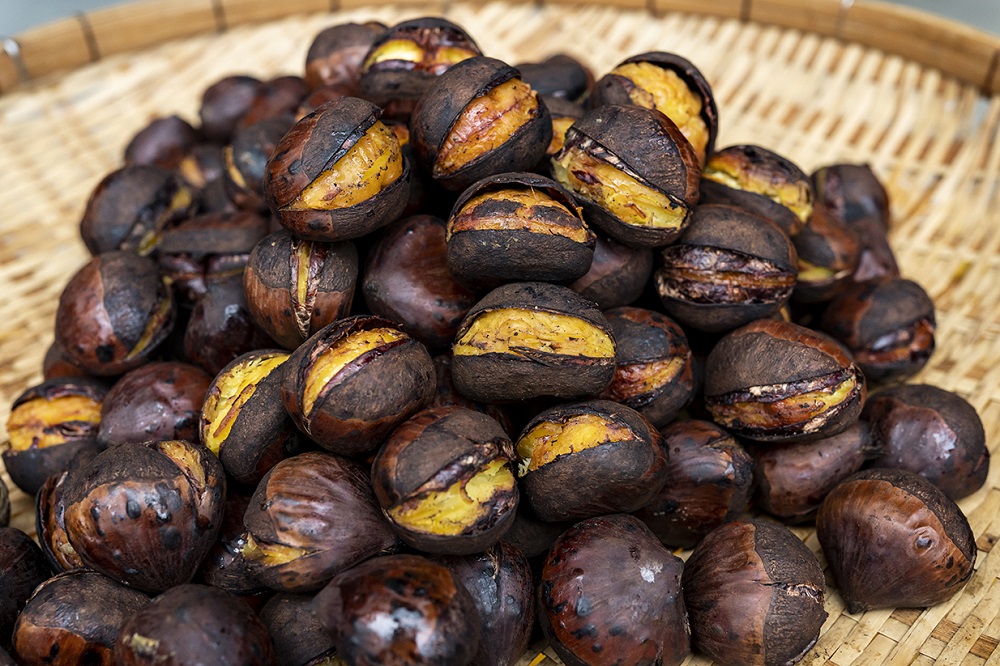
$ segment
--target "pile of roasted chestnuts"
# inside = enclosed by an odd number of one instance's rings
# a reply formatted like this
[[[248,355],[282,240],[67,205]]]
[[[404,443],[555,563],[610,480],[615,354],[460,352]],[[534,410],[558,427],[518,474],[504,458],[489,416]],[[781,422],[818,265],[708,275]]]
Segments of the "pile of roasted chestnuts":
[[[37,543],[18,529],[0,528],[0,664],[512,665],[545,640],[566,664],[679,664],[693,651],[734,666],[793,664],[809,653],[827,617],[823,565],[786,524],[815,524],[827,565],[849,611],[936,605],[960,591],[973,573],[978,548],[957,502],[984,485],[990,461],[982,423],[968,401],[938,387],[902,383],[926,364],[935,346],[935,306],[920,285],[902,277],[887,239],[891,218],[887,193],[867,165],[835,164],[810,174],[761,145],[715,146],[720,118],[709,83],[695,65],[670,52],[639,53],[599,79],[569,55],[515,66],[485,55],[462,27],[432,16],[397,24],[341,24],[322,31],[309,49],[304,76],[227,76],[203,92],[199,122],[157,117],[129,142],[122,167],[106,176],[90,195],[79,229],[93,258],[73,275],[62,293],[42,383],[26,389],[12,406],[3,461],[15,485],[36,497]],[[8,522],[7,488],[0,485],[0,522]]]

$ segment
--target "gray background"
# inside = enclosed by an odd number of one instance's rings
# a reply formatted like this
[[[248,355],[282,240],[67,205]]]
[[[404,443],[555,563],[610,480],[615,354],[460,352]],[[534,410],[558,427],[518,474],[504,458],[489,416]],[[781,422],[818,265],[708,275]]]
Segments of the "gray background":
[[[11,36],[33,26],[83,11],[89,11],[96,8],[112,4],[122,4],[129,0],[0,0],[0,36]],[[897,4],[906,5],[959,20],[995,34],[1000,34],[1000,0],[892,0]]]

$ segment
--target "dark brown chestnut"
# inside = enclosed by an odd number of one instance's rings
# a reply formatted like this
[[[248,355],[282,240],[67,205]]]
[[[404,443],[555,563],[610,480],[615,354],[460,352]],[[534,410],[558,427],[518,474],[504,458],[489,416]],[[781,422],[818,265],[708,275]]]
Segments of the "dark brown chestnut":
[[[340,666],[344,663],[336,659],[336,650],[334,638],[328,630],[323,627],[312,612],[313,595],[303,594],[280,593],[273,596],[263,607],[259,613],[260,620],[268,630],[273,640],[276,654],[280,656],[280,663],[289,666]]]
[[[201,193],[200,202],[202,207],[201,212],[208,212],[211,208],[216,196],[208,194],[209,186],[215,184],[221,187],[225,166],[222,154],[222,146],[210,143],[199,143],[186,154],[176,169],[176,173],[187,183]]]
[[[698,201],[700,170],[698,159],[691,145],[674,123],[658,111],[635,106],[606,105],[590,111],[568,129],[564,146],[551,160],[553,178],[575,195],[583,207],[586,220],[620,242],[635,247],[659,247],[673,242],[686,227],[690,212]]]
[[[300,239],[327,242],[358,238],[392,222],[402,213],[408,199],[410,171],[396,135],[380,121],[381,110],[373,104],[359,98],[345,97],[322,106],[296,123],[280,141],[267,165],[264,181],[264,193],[269,206],[282,225]]]
[[[273,644],[266,628],[249,606],[229,593],[204,585],[187,584],[175,587],[157,597],[123,624],[115,644],[116,663],[120,666],[180,666],[191,664],[212,664],[216,666],[272,666],[275,662]]]
[[[684,598],[688,610],[693,647],[722,665],[743,666],[782,666],[799,662],[816,642],[827,615],[824,606],[826,587],[822,569],[812,551],[786,527],[761,520],[728,522],[709,533],[694,550],[685,565],[683,577]]]
[[[480,636],[480,625],[475,602],[466,590],[446,567],[416,555],[395,555],[371,559],[336,576],[315,598],[312,611],[335,637],[338,655],[353,666],[461,666],[469,663],[477,649]]]
[[[690,225],[675,243],[663,249],[655,276],[657,290],[666,312],[684,325],[706,332],[717,333],[736,328],[755,320],[773,316],[787,303],[795,286],[798,266],[796,251],[787,235],[769,220],[733,206],[704,204],[697,207],[691,217]]]
[[[837,218],[855,228],[860,228],[871,222],[881,228],[883,234],[889,229],[891,220],[889,196],[885,188],[869,164],[838,163],[821,167],[810,176],[817,196],[817,203],[831,208]]]
[[[258,580],[273,589],[299,593],[319,589],[335,575],[370,557],[395,549],[398,542],[373,493],[368,474],[357,464],[341,457],[315,452],[306,452],[279,462],[261,479],[244,517],[244,523],[249,533],[242,553],[254,569]]]
[[[509,527],[515,515],[518,499],[517,481],[512,468],[514,456],[513,444],[500,424],[483,413],[459,407],[442,407],[421,411],[398,427],[386,441],[373,461],[372,482],[381,507],[404,543],[425,552],[461,555],[481,552],[496,543]]]
[[[54,340],[47,350],[43,360],[42,370],[44,380],[60,379],[67,378],[74,378],[78,377],[82,378],[91,376],[84,369],[71,362],[58,342]]]
[[[124,157],[126,165],[151,165],[166,169],[176,169],[184,158],[197,144],[200,138],[198,131],[185,120],[176,115],[155,118],[134,136],[125,148]]]
[[[634,512],[664,544],[672,547],[693,548],[707,534],[720,525],[736,519],[748,509],[754,485],[754,462],[742,445],[715,424],[697,420],[676,421],[661,431],[662,445],[666,451],[667,463],[663,476],[662,490],[646,505]]]
[[[221,524],[225,491],[225,475],[220,463],[204,446],[172,440],[114,446],[97,455],[69,478],[65,490],[65,526],[70,542],[86,565],[128,585],[147,592],[158,592],[189,581],[216,538]]]
[[[250,312],[245,295],[242,276],[237,275],[215,281],[207,285],[206,293],[198,302],[192,311],[183,337],[183,348],[186,358],[213,376],[217,375],[225,366],[241,355],[254,350],[275,347],[274,342],[257,325]]]
[[[634,511],[650,502],[663,487],[667,456],[656,429],[636,411],[624,405],[604,400],[593,400],[576,404],[560,406],[544,411],[528,423],[517,440],[518,472],[525,498],[539,517],[547,521],[579,519],[609,513]]]
[[[452,377],[452,368],[453,356],[448,352],[436,355],[433,359],[436,375],[436,393],[427,407],[447,407],[454,406],[479,411],[488,415],[500,423],[506,433],[511,434],[513,426],[510,416],[502,406],[493,404],[480,404],[462,396],[455,387]]]
[[[235,145],[240,143],[239,135],[241,130],[268,121],[279,121],[286,131],[296,120],[296,113],[301,103],[310,92],[310,88],[302,77],[294,75],[286,75],[276,77],[265,82],[244,115],[239,119],[230,143]]]
[[[13,632],[13,646],[18,659],[25,666],[79,666],[111,666],[114,662],[113,650],[121,625],[151,601],[148,596],[114,581],[94,571],[79,570],[61,574],[48,580],[38,587],[19,616]]]
[[[826,496],[816,518],[817,535],[837,585],[852,614],[880,608],[925,607],[944,602],[963,588],[973,574],[977,551],[974,534],[960,508],[939,489],[921,476],[904,470],[888,469],[870,469],[858,473],[840,484]]]
[[[0,644],[7,645],[17,618],[35,588],[50,577],[51,573],[45,557],[34,541],[21,530],[9,527],[0,527],[0,590],[4,590],[0,597]]]
[[[576,397],[600,392],[612,381],[615,365],[615,342],[608,321],[593,304],[567,288],[542,282],[511,283],[494,289],[469,311],[459,328],[453,347],[453,381],[462,395],[480,402],[497,402],[527,399],[541,396]]]
[[[599,666],[626,663],[638,666],[678,666],[690,652],[690,634],[681,585],[682,561],[667,550],[639,520],[629,515],[616,514],[584,520],[572,527],[556,541],[545,560],[539,588],[539,613],[543,630],[559,657],[569,666]]]
[[[252,251],[243,279],[243,285],[249,310],[257,324],[277,342],[288,349],[295,349],[321,328],[350,313],[358,272],[358,257],[355,245],[348,241],[329,243],[300,240],[283,228],[261,240]]]
[[[169,287],[160,276],[153,261],[130,252],[118,251],[102,254],[92,259],[72,277],[60,296],[55,325],[55,336],[70,361],[95,375],[107,376],[121,374],[144,363],[170,333],[174,318],[174,306]]]
[[[535,558],[546,554],[551,546],[559,536],[573,525],[574,521],[550,522],[543,521],[534,514],[527,502],[521,502],[514,520],[509,530],[505,533],[502,543],[507,543],[517,548],[528,558]]]
[[[527,83],[522,81],[517,70],[497,59],[478,56],[457,63],[430,84],[415,107],[410,124],[410,139],[417,161],[436,183],[449,190],[463,190],[481,179],[501,173],[526,171],[536,165],[544,156],[552,135],[552,125],[545,105]]]
[[[950,499],[957,500],[972,494],[984,485],[989,471],[990,461],[983,424],[975,408],[959,395],[930,385],[903,385],[889,388],[873,395],[865,407],[864,417],[871,423],[873,441],[879,452],[872,466],[902,469],[921,475],[943,491]]]
[[[263,120],[235,130],[230,144],[223,149],[225,189],[230,199],[240,208],[250,211],[266,209],[262,190],[267,164],[277,146],[291,126],[291,119],[274,118]]]
[[[521,78],[541,95],[572,102],[582,102],[594,88],[594,75],[588,67],[572,56],[560,53],[551,56],[540,62],[521,63],[514,66],[521,72]]]
[[[235,595],[239,596],[249,603],[260,600],[273,592],[256,579],[255,565],[244,556],[249,534],[244,524],[244,517],[252,498],[252,488],[249,492],[245,487],[230,485],[227,489],[221,526],[218,537],[202,561],[194,582],[207,584]]]
[[[821,333],[779,320],[758,320],[726,335],[717,344],[708,356],[705,373],[705,403],[714,421],[736,435],[759,441],[805,441],[828,437],[843,431],[857,421],[865,400],[866,388],[864,376],[848,354],[838,343]]]
[[[596,234],[596,242],[591,268],[586,274],[569,285],[572,290],[595,303],[603,310],[629,305],[640,297],[653,272],[653,250],[649,248],[633,248],[619,243],[603,234]]]
[[[351,95],[357,96],[361,73],[361,68],[367,54],[376,40],[386,32],[387,28],[382,23],[368,22],[363,24],[353,23],[345,23],[332,26],[320,31],[314,38],[306,54],[305,73],[305,81],[312,90],[325,86],[341,86],[351,91]]]
[[[832,299],[850,284],[860,261],[861,249],[857,234],[845,224],[830,214],[825,206],[816,205],[808,222],[793,239],[798,257],[798,274],[792,298],[795,302],[809,304],[826,302]]]
[[[51,567],[54,572],[66,571],[85,567],[84,563],[70,542],[65,527],[65,489],[68,478],[74,474],[101,451],[95,442],[93,446],[83,448],[73,457],[65,471],[57,475],[50,476],[42,486],[35,497],[35,528],[37,540]]]
[[[234,75],[222,78],[204,90],[199,111],[202,132],[209,141],[220,144],[227,144],[240,119],[245,115],[264,86],[263,82],[256,78],[245,75]]]

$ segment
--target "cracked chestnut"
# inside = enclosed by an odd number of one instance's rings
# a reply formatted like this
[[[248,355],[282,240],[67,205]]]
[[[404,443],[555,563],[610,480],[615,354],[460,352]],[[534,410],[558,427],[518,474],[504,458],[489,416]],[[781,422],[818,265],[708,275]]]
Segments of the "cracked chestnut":
[[[49,578],[51,574],[48,563],[42,552],[33,540],[21,530],[9,527],[0,527],[0,588],[4,591],[0,598],[0,645],[8,645],[17,617],[37,586]]]
[[[226,192],[232,202],[242,209],[250,211],[266,210],[267,206],[263,198],[263,184],[267,165],[279,142],[283,139],[291,124],[290,119],[264,119],[251,125],[236,129],[229,144],[222,150],[225,169],[223,174]]]
[[[35,499],[35,528],[38,541],[53,571],[58,572],[71,570],[85,567],[84,563],[69,541],[65,526],[65,496],[64,489],[69,470],[60,474],[49,477],[39,490]],[[94,448],[91,457],[99,452]]]
[[[259,611],[259,617],[273,639],[276,654],[281,656],[281,663],[290,666],[342,666],[343,662],[336,658],[336,650],[334,638],[320,623],[312,612],[313,595],[305,594],[277,593]]]
[[[793,240],[798,258],[798,273],[792,299],[797,303],[813,304],[830,301],[850,284],[858,266],[861,253],[861,247],[857,235],[846,225],[830,214],[825,206],[817,204],[810,219]]]
[[[640,297],[653,271],[653,250],[649,248],[633,248],[619,243],[599,232],[596,236],[596,241],[593,258],[590,269],[586,274],[569,285],[572,290],[595,303],[603,310],[629,305]]]
[[[375,41],[385,33],[387,29],[385,25],[375,22],[361,23],[345,23],[332,26],[320,31],[314,38],[306,54],[305,73],[305,81],[311,90],[315,90],[323,86],[341,86],[357,97],[359,89],[362,64]]]
[[[166,169],[177,169],[184,157],[199,143],[199,132],[185,120],[176,115],[155,118],[134,136],[124,150],[124,158],[126,165],[150,165]]]

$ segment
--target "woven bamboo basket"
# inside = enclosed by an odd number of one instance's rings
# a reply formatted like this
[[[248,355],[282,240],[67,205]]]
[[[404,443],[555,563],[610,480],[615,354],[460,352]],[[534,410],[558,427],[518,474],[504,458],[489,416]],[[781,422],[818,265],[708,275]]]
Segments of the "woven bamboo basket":
[[[162,0],[110,8],[38,28],[5,42],[0,58],[0,132],[4,177],[0,200],[0,425],[17,393],[39,381],[42,356],[52,336],[55,309],[62,286],[88,256],[76,229],[87,195],[104,174],[118,166],[128,138],[156,115],[178,113],[195,122],[201,90],[224,75],[301,73],[310,38],[322,28],[342,21],[375,19],[388,23],[426,14],[443,14],[467,28],[487,54],[512,62],[538,59],[560,50],[577,56],[602,74],[628,55],[649,50],[674,50],[696,63],[712,83],[720,106],[720,144],[758,143],[788,156],[807,170],[838,161],[869,162],[889,187],[894,214],[892,237],[904,274],[921,282],[938,305],[938,352],[916,380],[958,391],[980,411],[993,455],[1000,453],[1000,212],[1000,40],[965,26],[882,3],[830,0],[609,0],[596,4],[551,0],[520,4],[506,1],[399,2],[366,5],[358,0]],[[1000,549],[992,549],[1000,532],[1000,464],[994,463],[985,488],[961,502],[978,540],[977,572],[963,592],[944,604],[924,610],[886,610],[851,616],[835,591],[829,595],[822,636],[803,664],[1000,664]],[[13,525],[33,533],[32,500],[14,491]],[[521,661],[533,665],[559,663],[543,644]],[[823,561],[816,535],[806,528],[798,533]],[[694,656],[687,664],[709,663]]]

